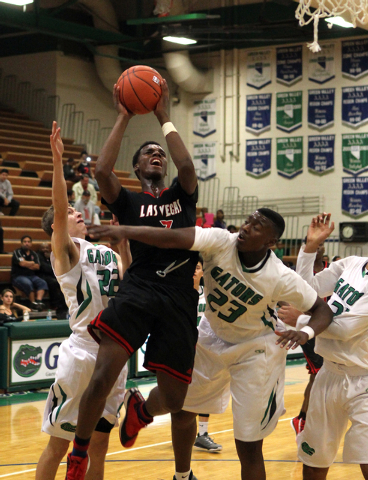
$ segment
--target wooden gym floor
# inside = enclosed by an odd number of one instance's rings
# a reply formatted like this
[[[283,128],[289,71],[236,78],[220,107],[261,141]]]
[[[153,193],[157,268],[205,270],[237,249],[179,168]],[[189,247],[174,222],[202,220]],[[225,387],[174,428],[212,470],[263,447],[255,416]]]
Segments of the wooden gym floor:
[[[34,479],[37,462],[48,441],[48,436],[40,431],[45,401],[37,401],[0,407],[0,479],[29,480]],[[155,418],[154,423],[140,433],[136,443],[132,449],[125,449],[120,445],[117,429],[113,430],[106,462],[105,479],[144,480],[172,480],[174,472],[174,465],[170,431],[170,416]],[[298,414],[308,378],[304,365],[287,366],[286,372],[285,405],[287,412],[280,420],[276,430],[264,442],[264,456],[268,480],[298,480],[302,478],[302,464],[297,460],[296,451],[295,435],[290,425],[290,419]],[[210,476],[214,480],[240,479],[240,467],[235,450],[232,427],[231,405],[223,415],[211,415],[209,432],[216,442],[223,445],[222,453],[212,454],[193,450],[192,469],[199,480],[204,480]],[[342,446],[340,448],[336,461],[329,471],[328,480],[363,479],[358,465],[346,465],[342,463]],[[65,478],[65,464],[61,464],[56,479],[61,480]],[[153,384],[139,387],[146,397]]]

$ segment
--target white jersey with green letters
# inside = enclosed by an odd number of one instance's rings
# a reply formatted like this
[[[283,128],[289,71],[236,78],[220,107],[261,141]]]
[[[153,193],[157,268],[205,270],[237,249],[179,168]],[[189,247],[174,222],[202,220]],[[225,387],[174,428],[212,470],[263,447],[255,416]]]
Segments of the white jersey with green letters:
[[[259,264],[252,268],[247,269],[241,261],[236,243],[239,234],[231,234],[226,230],[214,228],[206,230],[196,226],[195,241],[191,249],[200,251],[204,260],[204,281],[207,303],[205,315],[216,335],[223,340],[235,344],[274,332],[278,320],[275,311],[277,302],[282,300],[292,304],[301,311],[307,311],[313,306],[317,298],[316,292],[298,275],[282,263],[272,251],[268,251],[267,255]]]
[[[118,264],[115,252],[110,248],[103,245],[95,245],[87,241],[72,236],[72,240],[80,245],[80,260],[70,271],[62,275],[56,277],[59,283],[69,310],[70,318],[69,322],[72,330],[76,335],[81,336],[86,340],[94,342],[87,330],[87,326],[97,315],[102,310],[107,307],[107,304],[110,297],[114,296],[118,289],[119,281]],[[51,254],[51,261],[53,268],[55,259],[53,254]]]
[[[199,295],[199,296],[197,312],[197,326],[199,326],[200,321],[204,314],[206,305],[206,300],[204,290],[204,288],[201,284],[198,291]]]

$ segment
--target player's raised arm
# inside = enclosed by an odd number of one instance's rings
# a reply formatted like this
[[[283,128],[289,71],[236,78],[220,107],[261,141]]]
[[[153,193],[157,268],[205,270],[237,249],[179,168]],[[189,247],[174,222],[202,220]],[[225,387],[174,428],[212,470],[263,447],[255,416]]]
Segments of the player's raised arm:
[[[103,237],[109,238],[112,244],[115,244],[124,238],[138,241],[161,248],[188,249],[188,250],[193,246],[195,238],[195,227],[172,229],[150,227],[103,225],[95,225],[87,227],[90,236]]]
[[[130,119],[132,118],[133,114],[128,112],[124,106],[119,102],[119,90],[120,86],[114,85],[113,95],[114,105],[118,113],[117,119],[113,128],[102,149],[97,161],[95,171],[95,177],[98,183],[102,197],[110,204],[114,202],[117,198],[121,189],[121,184],[117,177],[112,171],[118,156],[124,134]]]
[[[178,170],[178,179],[185,192],[190,195],[194,193],[197,185],[197,177],[192,159],[185,145],[180,136],[171,122],[168,114],[169,108],[169,91],[166,80],[163,80],[162,87],[162,94],[154,112],[163,130],[170,153],[173,161]]]
[[[54,211],[54,218],[52,227],[53,231],[51,239],[52,250],[56,260],[55,265],[58,275],[67,271],[79,260],[79,254],[68,232],[68,210],[67,187],[63,172],[62,156],[64,151],[64,146],[61,137],[59,128],[54,120],[52,127],[52,133],[50,136],[50,142],[53,158],[52,202]]]

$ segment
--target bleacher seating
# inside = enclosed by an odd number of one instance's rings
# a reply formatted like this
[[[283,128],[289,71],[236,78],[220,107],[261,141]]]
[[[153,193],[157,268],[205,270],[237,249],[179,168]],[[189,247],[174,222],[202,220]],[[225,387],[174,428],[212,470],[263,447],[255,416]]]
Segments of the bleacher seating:
[[[9,253],[0,255],[0,290],[10,286],[11,259],[13,250],[20,247],[20,238],[27,233],[33,238],[33,250],[38,250],[42,242],[51,240],[41,228],[41,217],[51,204],[52,160],[51,150],[49,142],[50,131],[39,122],[31,121],[25,116],[0,106],[0,169],[4,167],[9,170],[9,177],[14,193],[14,198],[20,202],[20,207],[16,216],[11,217],[7,215],[9,210],[6,206],[1,208],[5,215],[0,217],[1,225],[4,231],[4,251]],[[64,163],[71,157],[77,160],[84,149],[84,145],[75,145],[73,139],[63,138],[65,148],[63,158]],[[114,170],[115,173],[123,186],[132,191],[141,191],[140,181],[136,178],[130,178],[130,172]],[[98,155],[91,155],[92,159],[91,164],[93,170],[95,166]],[[72,182],[67,182],[68,188],[72,188]],[[106,206],[102,206],[102,210],[106,210]],[[100,202],[100,195],[98,191],[98,199]],[[109,221],[102,219],[102,223]]]

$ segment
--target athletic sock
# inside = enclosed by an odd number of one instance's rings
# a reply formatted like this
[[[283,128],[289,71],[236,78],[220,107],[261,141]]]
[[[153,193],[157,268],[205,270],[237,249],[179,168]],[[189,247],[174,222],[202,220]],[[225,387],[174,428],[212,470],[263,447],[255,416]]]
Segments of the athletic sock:
[[[74,440],[73,443],[73,449],[71,455],[74,456],[82,457],[83,458],[87,456],[87,452],[90,442],[90,438],[88,439],[83,439],[79,437],[76,435]]]
[[[145,423],[148,424],[152,422],[153,418],[148,412],[146,408],[146,402],[142,402],[138,407],[137,412],[138,417]]]
[[[208,432],[208,422],[198,422],[198,431],[199,435],[203,435]]]
[[[303,419],[305,422],[306,418],[306,412],[300,411],[299,415],[298,416],[299,419]]]
[[[187,472],[175,472],[175,476],[176,480],[188,480],[190,475],[191,469]]]

